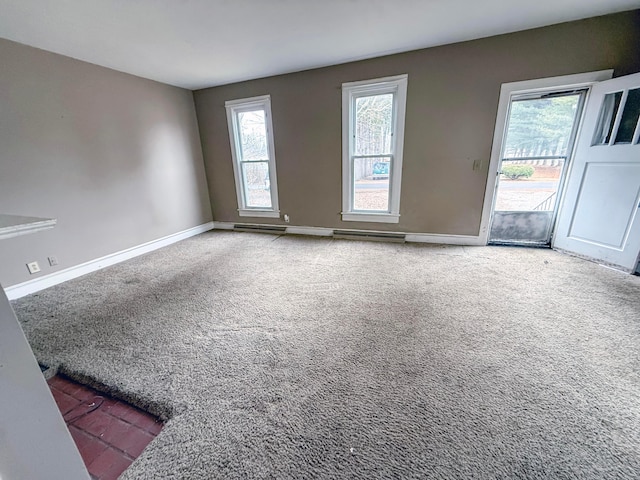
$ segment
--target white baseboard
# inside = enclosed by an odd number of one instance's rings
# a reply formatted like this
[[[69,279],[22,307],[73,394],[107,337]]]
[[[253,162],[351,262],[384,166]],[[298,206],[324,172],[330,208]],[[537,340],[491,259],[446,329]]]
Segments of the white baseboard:
[[[452,235],[446,235],[419,233],[391,232],[385,232],[381,231],[381,233],[395,233],[404,234],[406,242],[425,243],[474,246],[485,245],[480,236]],[[323,227],[286,226],[286,234],[308,235],[321,236],[332,236],[334,229]],[[233,230],[235,224],[231,222],[214,222],[213,229],[226,230]],[[350,229],[339,229],[355,232],[377,232],[377,231]]]
[[[6,294],[10,301],[81,276],[147,253],[210,230],[214,228],[214,222],[209,222],[204,224],[173,234],[93,260],[31,280],[5,288]]]

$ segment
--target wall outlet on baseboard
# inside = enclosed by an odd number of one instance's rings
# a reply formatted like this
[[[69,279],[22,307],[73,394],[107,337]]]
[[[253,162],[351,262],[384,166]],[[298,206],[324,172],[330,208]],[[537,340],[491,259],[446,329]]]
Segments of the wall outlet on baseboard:
[[[288,223],[290,222],[290,218],[288,214],[284,214],[284,216],[283,217],[285,222]]]
[[[37,261],[32,262],[28,263],[27,262],[27,267],[30,273],[33,274],[40,272],[41,270]]]
[[[56,256],[49,256],[48,259],[49,265],[52,266],[57,266],[58,264],[58,260]]]

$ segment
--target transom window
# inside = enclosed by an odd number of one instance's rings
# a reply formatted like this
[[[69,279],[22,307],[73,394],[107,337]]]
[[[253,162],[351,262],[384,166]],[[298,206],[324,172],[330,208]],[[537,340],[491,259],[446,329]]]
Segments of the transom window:
[[[271,118],[270,95],[230,101],[225,102],[234,168],[239,216],[267,217],[279,217],[277,186],[273,138]]]
[[[343,110],[343,206],[342,219],[346,221],[355,221],[399,223],[399,212],[407,80],[407,75],[398,76],[360,82],[346,83],[342,85]]]

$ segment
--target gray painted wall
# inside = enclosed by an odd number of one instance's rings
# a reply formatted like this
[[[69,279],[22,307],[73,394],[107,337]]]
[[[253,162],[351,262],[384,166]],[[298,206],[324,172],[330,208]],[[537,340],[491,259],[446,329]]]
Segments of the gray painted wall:
[[[211,221],[211,213],[192,92],[169,86],[0,39],[0,199],[0,213],[58,218],[58,224],[54,229],[29,236],[4,240],[0,245],[0,282],[6,287],[157,239]],[[41,274],[29,275],[25,263],[38,260],[42,269]],[[48,255],[56,255],[60,261],[58,267],[48,267]]]
[[[281,212],[291,215],[291,225],[402,231],[418,233],[478,235],[500,88],[502,83],[614,68],[616,76],[640,71],[640,57],[636,51],[640,41],[640,10],[472,41],[197,91],[195,98],[214,216],[216,221],[267,223],[284,223],[280,220],[238,217],[224,101],[267,94],[271,95],[280,205]],[[369,79],[405,73],[409,74],[400,224],[341,222],[341,83]],[[472,166],[475,159],[482,159],[482,167],[474,172]]]

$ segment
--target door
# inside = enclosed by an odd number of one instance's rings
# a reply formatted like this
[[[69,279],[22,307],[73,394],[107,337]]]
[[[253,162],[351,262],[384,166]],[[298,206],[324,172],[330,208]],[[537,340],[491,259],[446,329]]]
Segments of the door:
[[[579,138],[563,201],[559,211],[557,231],[552,245],[556,248],[618,267],[626,271],[633,271],[636,267],[640,250],[640,223],[638,212],[640,201],[640,152],[638,120],[640,116],[640,73],[602,82],[594,85],[586,108],[582,131]]]
[[[544,91],[511,96],[506,120],[505,137],[501,149],[489,238],[490,244],[535,245],[549,246],[558,204],[558,195],[564,180],[566,167],[571,154],[587,89]]]

